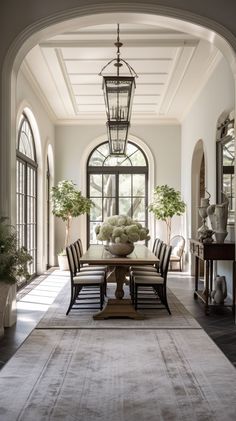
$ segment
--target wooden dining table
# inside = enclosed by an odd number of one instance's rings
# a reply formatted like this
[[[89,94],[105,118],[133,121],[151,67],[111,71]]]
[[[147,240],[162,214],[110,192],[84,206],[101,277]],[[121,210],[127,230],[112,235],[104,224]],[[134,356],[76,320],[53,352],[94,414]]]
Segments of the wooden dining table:
[[[129,266],[142,265],[152,265],[158,262],[158,258],[144,245],[135,245],[134,251],[126,257],[120,257],[112,255],[106,248],[104,245],[91,245],[87,251],[83,255],[80,260],[81,264],[100,265],[106,265],[114,271],[116,286],[115,297],[107,297],[106,304],[103,310],[93,316],[94,320],[104,319],[112,317],[126,317],[134,319],[144,319],[144,315],[135,310],[130,299],[124,299],[124,291],[123,287],[126,281],[126,277]]]

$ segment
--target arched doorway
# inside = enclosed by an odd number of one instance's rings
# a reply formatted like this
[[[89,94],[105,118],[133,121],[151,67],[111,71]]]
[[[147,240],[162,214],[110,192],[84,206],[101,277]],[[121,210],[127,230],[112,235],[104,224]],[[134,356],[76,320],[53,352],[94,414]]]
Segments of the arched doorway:
[[[40,20],[35,19],[36,25],[28,26],[21,33],[17,35],[6,56],[3,69],[2,102],[4,106],[4,117],[1,124],[2,129],[1,133],[2,137],[0,156],[2,161],[2,176],[0,180],[0,198],[6,199],[1,201],[1,213],[10,215],[14,222],[15,209],[12,205],[12,198],[15,192],[15,182],[11,176],[10,169],[15,167],[13,150],[12,150],[16,137],[15,116],[15,87],[16,77],[19,67],[26,53],[35,45],[46,36],[52,36],[63,29],[75,27],[83,27],[95,24],[111,22],[116,24],[118,19],[121,22],[140,22],[154,25],[158,23],[176,30],[180,29],[204,39],[217,46],[226,56],[233,72],[235,71],[235,54],[233,49],[229,45],[236,45],[236,40],[223,26],[221,27],[215,22],[195,14],[191,15],[187,12],[183,10],[173,9],[146,4],[139,4],[135,5],[136,14],[133,13],[134,7],[134,3],[126,2],[119,5],[116,1],[111,4],[107,4],[86,5],[70,10],[61,11],[57,14],[53,14],[51,9],[50,15],[40,16]],[[2,119],[3,113],[0,113]]]
[[[191,186],[191,238],[198,238],[198,229],[201,225],[201,219],[198,210],[199,205],[200,207],[200,198],[205,196],[206,181],[205,158],[203,141],[200,139],[196,144],[194,150],[192,158],[192,163]],[[191,274],[194,275],[194,266],[195,265],[191,264]],[[201,267],[201,274],[203,271],[203,267]]]
[[[203,141],[200,139],[195,146],[192,159],[192,164],[191,187],[191,203],[192,207],[191,212],[191,235],[193,238],[197,238],[197,229],[199,228],[200,216],[199,218],[198,208],[200,205],[200,198],[205,196],[206,181],[205,166],[205,157],[204,152]]]
[[[175,3],[173,8],[145,3],[146,4],[125,2],[121,4],[115,1],[108,4],[101,1],[95,5],[81,4],[78,8],[67,9],[68,4],[58,11],[56,3],[50,10],[45,9],[40,17],[35,16],[31,26],[27,23],[21,33],[17,34],[6,55],[3,68],[2,89],[1,95],[2,95],[4,107],[4,118],[2,118],[2,142],[0,155],[2,160],[2,175],[0,185],[0,198],[7,197],[7,200],[1,202],[1,213],[12,215],[11,200],[12,195],[7,193],[14,193],[15,185],[11,178],[11,175],[9,170],[12,166],[12,150],[10,150],[16,136],[14,123],[15,119],[15,100],[14,93],[16,77],[20,64],[28,51],[42,39],[46,36],[51,36],[67,28],[72,28],[76,23],[76,27],[80,27],[109,22],[115,23],[120,22],[140,22],[154,25],[158,23],[176,30],[180,30],[195,35],[210,42],[218,47],[226,57],[234,74],[235,70],[235,53],[231,45],[236,47],[236,39],[224,26],[220,26],[217,21],[211,20],[200,14],[197,14],[193,7],[193,13],[189,13],[191,4],[188,11],[182,9],[178,9]],[[133,12],[135,6],[135,14]]]

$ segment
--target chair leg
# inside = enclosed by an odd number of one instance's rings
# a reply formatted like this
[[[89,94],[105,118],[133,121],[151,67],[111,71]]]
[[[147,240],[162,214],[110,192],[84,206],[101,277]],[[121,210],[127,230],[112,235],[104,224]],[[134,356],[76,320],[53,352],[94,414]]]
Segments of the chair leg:
[[[134,302],[135,310],[137,310],[138,306],[138,285],[134,283]]]
[[[161,302],[166,308],[169,314],[171,315],[171,312],[168,304],[166,292],[165,288],[161,286],[160,286],[156,288],[155,289],[156,293],[157,293],[159,298]]]
[[[132,304],[134,304],[134,285],[133,278],[134,277],[130,276],[130,292]]]
[[[71,297],[69,305],[67,310],[66,315],[68,315],[74,303],[74,294],[75,292],[73,287],[71,287]]]
[[[105,272],[104,286],[104,295],[107,296],[107,281],[106,274]]]
[[[104,286],[102,283],[100,286],[100,310],[102,310],[103,306],[104,291]]]

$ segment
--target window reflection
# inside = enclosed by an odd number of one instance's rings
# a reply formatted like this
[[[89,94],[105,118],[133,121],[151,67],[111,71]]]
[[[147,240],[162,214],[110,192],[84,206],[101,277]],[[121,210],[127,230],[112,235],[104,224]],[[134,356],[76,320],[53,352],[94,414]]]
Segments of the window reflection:
[[[228,116],[223,123],[218,126],[217,133],[217,202],[220,203],[222,202],[222,193],[226,194],[228,198],[229,202],[229,214],[228,223],[234,223],[235,200],[234,183],[234,172],[235,150],[235,142],[234,123],[234,119]]]

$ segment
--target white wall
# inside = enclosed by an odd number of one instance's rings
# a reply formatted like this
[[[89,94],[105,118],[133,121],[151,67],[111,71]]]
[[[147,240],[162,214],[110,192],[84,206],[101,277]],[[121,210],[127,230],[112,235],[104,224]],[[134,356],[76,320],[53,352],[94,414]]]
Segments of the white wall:
[[[37,269],[39,273],[43,272],[46,267],[47,252],[46,241],[46,189],[47,154],[48,150],[48,146],[50,143],[52,152],[53,152],[55,139],[55,130],[54,125],[50,120],[44,106],[41,103],[37,95],[29,84],[22,71],[19,71],[17,79],[16,96],[17,94],[17,120],[19,120],[21,114],[24,109],[27,109],[31,111],[37,124],[33,128],[35,138],[38,169],[37,195],[38,205],[37,209],[38,227],[38,237],[37,239],[38,255]],[[51,227],[50,236],[51,236],[50,241],[51,246],[50,255],[50,263],[52,266],[55,262],[54,255],[54,218],[51,217],[50,229]],[[53,169],[54,165],[51,161],[51,174],[53,181],[54,179]]]
[[[188,238],[191,236],[191,167],[194,148],[199,139],[202,139],[204,148],[206,167],[206,187],[211,195],[211,203],[215,203],[216,195],[216,131],[217,121],[221,113],[226,110],[231,111],[234,107],[234,82],[231,70],[229,68],[228,64],[223,57],[208,82],[198,97],[182,124],[182,150],[181,157],[182,165],[181,184],[183,197],[187,204],[188,212],[185,237]],[[218,267],[221,275],[227,274],[228,280],[232,276],[228,271],[229,264],[227,263]]]
[[[162,184],[167,184],[175,188],[180,190],[181,170],[180,164],[181,152],[180,126],[176,125],[164,126],[166,125],[132,125],[130,131],[130,135],[142,141],[148,146],[153,157],[154,165],[153,178],[153,185]],[[87,179],[84,173],[81,181],[81,170],[86,171],[86,160],[90,150],[89,145],[93,142],[95,146],[94,140],[100,137],[106,140],[105,120],[103,125],[99,125],[56,126],[56,182],[62,179],[72,179],[86,195],[86,186],[82,186],[82,181]],[[82,226],[86,223],[86,216],[80,216],[77,221],[73,221],[72,239],[75,239],[82,230]],[[64,224],[57,220],[56,245],[58,249],[63,246],[64,230]],[[163,223],[157,223],[156,232],[151,233],[151,236],[158,235],[165,239],[165,233]],[[177,220],[173,225],[173,234],[179,232],[180,226]]]

